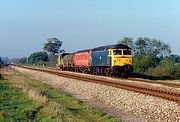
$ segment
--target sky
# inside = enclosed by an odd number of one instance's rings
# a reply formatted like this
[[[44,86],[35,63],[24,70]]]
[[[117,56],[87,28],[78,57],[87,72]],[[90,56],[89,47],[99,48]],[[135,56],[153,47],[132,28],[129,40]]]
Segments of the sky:
[[[47,38],[57,38],[63,42],[62,48],[67,52],[72,52],[84,49],[96,47],[111,44],[116,44],[118,40],[122,39],[124,37],[131,37],[135,39],[138,37],[146,37],[155,38],[160,40],[171,46],[172,53],[180,55],[180,0],[0,0],[0,56],[12,58],[27,56],[34,52],[43,51],[43,44],[46,42]]]

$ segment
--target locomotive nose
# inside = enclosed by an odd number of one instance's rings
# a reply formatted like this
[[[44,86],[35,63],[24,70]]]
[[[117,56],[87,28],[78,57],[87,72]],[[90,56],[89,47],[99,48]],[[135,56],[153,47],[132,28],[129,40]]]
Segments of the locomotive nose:
[[[122,57],[124,58],[121,57],[117,57],[119,58],[115,58],[114,61],[114,66],[121,66],[128,65],[132,65],[132,59],[128,57]]]

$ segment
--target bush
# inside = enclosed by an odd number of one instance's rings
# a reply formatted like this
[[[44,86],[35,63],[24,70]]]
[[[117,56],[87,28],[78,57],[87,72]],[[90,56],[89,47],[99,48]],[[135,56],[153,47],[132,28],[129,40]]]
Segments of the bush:
[[[46,65],[46,64],[48,60],[48,54],[45,52],[36,52],[32,54],[31,54],[28,59],[28,64],[34,65],[32,64],[39,65]]]
[[[159,62],[158,58],[156,58],[152,55],[148,54],[150,55],[145,55],[139,56],[139,55],[134,57],[133,60],[133,68],[135,72],[142,73],[146,72],[149,68],[155,67]]]
[[[174,63],[173,61],[168,59],[163,59],[165,60],[161,61],[160,65],[159,65],[154,68],[150,68],[146,73],[146,74],[159,77],[164,77],[169,78],[180,79],[180,64]]]

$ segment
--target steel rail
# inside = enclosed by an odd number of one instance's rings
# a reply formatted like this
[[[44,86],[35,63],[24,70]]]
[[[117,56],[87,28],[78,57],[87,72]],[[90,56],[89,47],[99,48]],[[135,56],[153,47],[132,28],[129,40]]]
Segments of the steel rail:
[[[163,82],[159,81],[151,80],[145,79],[141,79],[131,78],[131,77],[127,79],[129,80],[141,82],[150,83],[155,84],[166,85],[167,86],[180,88],[180,84],[176,83],[165,82],[161,81]],[[121,79],[121,78],[120,77],[120,79]]]

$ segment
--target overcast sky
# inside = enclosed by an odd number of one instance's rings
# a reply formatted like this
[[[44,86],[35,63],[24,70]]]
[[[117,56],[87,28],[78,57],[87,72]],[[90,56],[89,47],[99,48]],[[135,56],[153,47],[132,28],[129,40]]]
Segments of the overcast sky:
[[[68,52],[110,44],[115,44],[117,41],[125,36],[131,37],[135,39],[138,37],[147,37],[159,39],[170,45],[174,54],[180,55],[180,0],[1,0],[0,5],[0,56],[5,57],[18,57],[29,56],[32,52],[41,51],[46,39],[51,37],[55,37],[63,41],[63,48]]]

